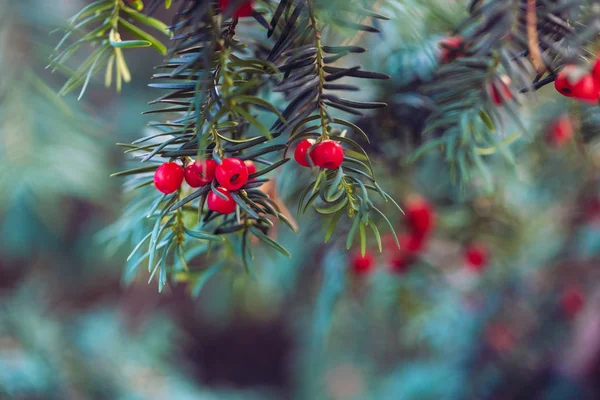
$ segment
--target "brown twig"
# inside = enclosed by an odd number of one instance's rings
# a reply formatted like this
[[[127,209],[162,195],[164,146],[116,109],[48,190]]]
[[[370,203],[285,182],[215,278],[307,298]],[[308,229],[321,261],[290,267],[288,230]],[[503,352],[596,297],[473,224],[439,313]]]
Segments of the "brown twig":
[[[542,72],[545,67],[542,58],[539,45],[539,40],[537,32],[536,0],[527,0],[527,9],[526,16],[527,28],[528,44],[530,57],[534,67],[537,72]]]

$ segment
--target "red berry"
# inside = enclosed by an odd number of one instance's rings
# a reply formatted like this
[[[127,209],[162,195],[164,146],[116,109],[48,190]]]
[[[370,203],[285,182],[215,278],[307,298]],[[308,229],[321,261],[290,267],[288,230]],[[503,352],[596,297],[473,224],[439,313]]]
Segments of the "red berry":
[[[410,267],[414,262],[418,254],[423,250],[426,243],[423,237],[419,235],[409,234],[404,234],[398,237],[398,241],[400,245],[400,249],[399,250],[394,242],[389,244],[393,250],[393,253],[390,262],[391,271],[395,273],[402,273],[407,272]]]
[[[374,258],[372,254],[368,251],[365,252],[364,256],[358,251],[353,253],[351,257],[351,266],[352,272],[358,275],[362,275],[367,273],[371,271],[374,265]]]
[[[248,1],[238,2],[238,8],[234,11],[233,16],[235,18],[239,18],[252,16],[253,11],[252,0],[246,0]],[[221,11],[225,11],[230,4],[232,0],[219,0],[219,6]]]
[[[494,104],[498,105],[502,105],[505,100],[503,99],[509,100],[513,98],[512,93],[510,89],[511,79],[506,75],[500,76],[500,81],[495,83],[491,84],[490,89],[490,96]]]
[[[465,264],[467,268],[475,272],[480,272],[484,269],[487,264],[488,260],[488,251],[484,246],[475,244],[470,244],[465,251],[464,256],[465,260]]]
[[[245,164],[242,160],[235,158],[227,158],[222,160],[222,163],[216,167],[215,176],[218,183],[226,189],[232,191],[238,190],[245,185],[248,180],[248,170]]]
[[[157,189],[163,193],[168,194],[175,192],[182,184],[184,177],[184,173],[183,169],[179,164],[172,162],[168,162],[159,166],[155,172],[154,177],[154,183]]]
[[[590,73],[583,73],[580,68],[574,65],[568,65],[558,74],[554,84],[557,91],[567,97],[572,97],[579,100],[593,103],[597,103],[599,98],[599,86]]]
[[[566,313],[568,317],[573,317],[577,315],[582,309],[584,305],[585,301],[585,297],[582,291],[579,287],[573,286],[564,290],[561,296],[560,301],[562,309]]]
[[[442,39],[439,43],[439,47],[441,48],[440,59],[440,63],[444,64],[449,63],[455,59],[464,55],[459,51],[462,46],[463,38],[460,36],[449,36]]]
[[[230,214],[234,212],[236,208],[236,204],[228,190],[222,187],[217,187],[216,190],[226,196],[227,198],[226,200],[222,198],[216,194],[211,190],[207,197],[207,206],[209,210],[223,214]]]
[[[433,228],[435,224],[435,214],[430,204],[424,199],[420,197],[413,197],[407,201],[407,205],[405,211],[406,221],[412,233],[417,236],[427,236]]]
[[[326,140],[316,145],[311,155],[315,165],[327,169],[334,169],[339,167],[342,163],[344,159],[344,151],[342,146],[336,141],[330,140]]]
[[[194,188],[198,187],[203,186],[210,183],[214,180],[215,176],[215,170],[217,165],[215,161],[211,159],[203,160],[198,159],[194,162],[189,164],[184,170],[185,181],[189,184],[188,185]]]
[[[563,114],[552,123],[546,137],[548,143],[556,147],[561,147],[568,141],[572,139],[573,133],[573,126],[570,118],[567,114]]]
[[[256,172],[257,172],[257,168],[255,164],[252,160],[245,160],[244,163],[248,171],[248,175],[250,175]]]
[[[310,167],[307,155],[309,148],[316,142],[312,139],[304,139],[298,143],[294,152],[294,158],[299,165],[306,167]],[[310,156],[312,160],[312,151]]]

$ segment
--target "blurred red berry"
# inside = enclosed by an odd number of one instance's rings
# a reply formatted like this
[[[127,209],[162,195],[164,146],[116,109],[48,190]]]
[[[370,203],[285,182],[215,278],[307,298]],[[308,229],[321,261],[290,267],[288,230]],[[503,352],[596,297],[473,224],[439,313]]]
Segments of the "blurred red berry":
[[[510,88],[511,80],[507,75],[501,76],[499,81],[495,82],[490,85],[490,95],[492,100],[494,104],[499,105],[504,104],[505,99],[509,100],[513,98],[513,95]]]
[[[488,250],[484,246],[475,244],[470,244],[465,250],[464,254],[465,262],[465,266],[469,269],[475,272],[480,272],[486,267],[488,260]]]
[[[585,303],[585,298],[584,294],[580,288],[576,286],[571,286],[564,290],[560,298],[560,303],[563,310],[567,316],[571,318],[576,316],[582,309]]]
[[[435,213],[431,205],[426,200],[421,197],[415,197],[408,200],[405,209],[405,215],[408,226],[412,234],[419,236],[425,236],[431,232],[435,224]]]
[[[500,353],[510,351],[513,347],[515,342],[515,338],[512,332],[509,327],[502,323],[493,323],[488,326],[485,331],[485,336],[487,344],[494,350]]]
[[[415,261],[415,257],[409,254],[400,252],[392,257],[390,260],[390,270],[394,273],[401,274],[407,272]]]
[[[233,16],[235,18],[240,18],[252,16],[253,10],[253,0],[247,0],[245,1],[237,2],[237,9],[234,11]],[[225,11],[230,4],[231,4],[232,0],[219,0],[219,7],[221,11]]]
[[[573,135],[573,126],[570,118],[567,114],[563,114],[563,115],[559,117],[552,123],[546,136],[547,142],[551,145],[555,147],[561,147],[567,142],[572,139]]]
[[[600,197],[593,197],[592,199],[588,200],[585,209],[584,216],[585,214],[585,219],[588,221],[594,222],[595,221],[600,220]]]
[[[166,194],[174,193],[182,184],[184,177],[184,170],[179,164],[172,162],[167,162],[159,166],[154,175],[154,184],[157,189],[163,193]]]
[[[405,273],[415,261],[417,256],[424,248],[426,241],[424,237],[420,235],[408,234],[403,234],[398,237],[398,241],[400,245],[400,249],[398,249],[392,237],[390,245],[389,243],[392,254],[389,260],[391,271],[395,273]]]
[[[441,49],[440,58],[440,63],[443,64],[449,63],[455,59],[464,55],[459,51],[462,46],[463,40],[462,36],[449,36],[442,39],[438,44]]]
[[[594,63],[591,73],[593,78],[600,87],[600,55],[598,55]]]
[[[351,271],[357,275],[363,275],[369,272],[373,269],[374,265],[374,257],[372,253],[368,251],[365,252],[364,257],[359,251],[352,253],[350,259]]]

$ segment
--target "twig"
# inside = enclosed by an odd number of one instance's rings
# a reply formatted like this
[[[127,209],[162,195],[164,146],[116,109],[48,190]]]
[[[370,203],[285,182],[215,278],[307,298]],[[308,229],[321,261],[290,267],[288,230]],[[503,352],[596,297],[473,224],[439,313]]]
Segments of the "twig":
[[[541,72],[545,68],[543,62],[540,51],[539,43],[539,39],[537,33],[536,3],[536,0],[527,0],[527,11],[526,15],[527,27],[528,44],[530,57],[534,67],[537,72]]]

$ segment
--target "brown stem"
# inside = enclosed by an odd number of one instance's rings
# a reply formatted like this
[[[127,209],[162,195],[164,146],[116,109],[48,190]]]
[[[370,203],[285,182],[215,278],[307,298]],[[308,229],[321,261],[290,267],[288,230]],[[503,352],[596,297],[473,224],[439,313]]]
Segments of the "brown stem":
[[[537,25],[536,4],[536,0],[527,0],[527,9],[526,16],[527,28],[528,44],[530,56],[532,62],[534,67],[537,72],[543,72],[544,66],[539,45],[539,39],[537,33]]]

